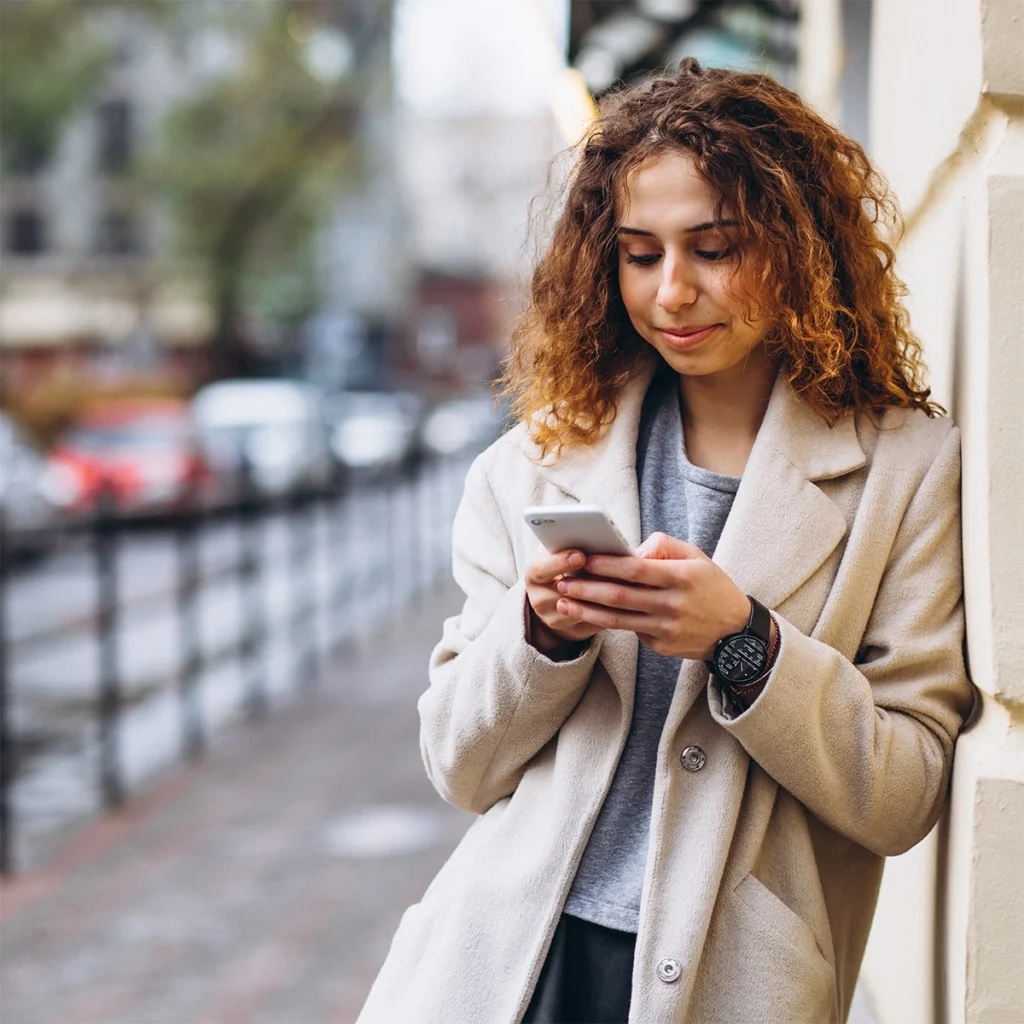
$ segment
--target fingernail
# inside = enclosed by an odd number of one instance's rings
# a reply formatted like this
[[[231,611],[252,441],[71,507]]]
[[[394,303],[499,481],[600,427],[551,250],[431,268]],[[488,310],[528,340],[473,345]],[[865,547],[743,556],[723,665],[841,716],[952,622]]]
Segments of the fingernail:
[[[585,557],[580,553],[575,553],[569,557],[569,565],[574,568],[581,567],[585,562]]]

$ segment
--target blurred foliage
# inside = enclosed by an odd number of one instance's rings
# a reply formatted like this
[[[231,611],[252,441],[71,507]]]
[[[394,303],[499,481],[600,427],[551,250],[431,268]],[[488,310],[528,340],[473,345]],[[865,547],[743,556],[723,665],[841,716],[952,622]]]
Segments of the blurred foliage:
[[[83,17],[91,5],[65,0],[0,0],[0,155],[4,172],[30,171],[50,160],[65,124],[104,78],[110,56],[110,47],[82,30]]]
[[[87,410],[121,398],[187,398],[192,389],[186,377],[168,372],[159,375],[149,374],[122,377],[115,381],[105,382],[83,375],[75,368],[68,366],[57,370],[31,387],[4,396],[4,408],[34,442],[44,450],[49,448],[59,435],[76,423]]]
[[[186,3],[149,0],[0,0],[0,142],[5,168],[31,171],[47,161],[70,118],[93,102],[113,58],[112,48],[94,28],[96,15],[108,10],[133,13],[170,37],[178,54],[188,54],[191,43],[220,40],[221,67],[186,70],[182,93],[154,138],[148,138],[133,170],[134,186],[170,213],[178,252],[207,283],[216,326],[214,339],[224,366],[245,370],[245,313],[281,324],[298,323],[317,307],[314,234],[333,200],[360,171],[358,128],[361,96],[352,65],[359,54],[334,22],[360,10],[361,4],[334,5],[298,0],[190,0]],[[179,273],[181,262],[163,264],[167,273]],[[324,50],[342,58],[324,62]]]
[[[155,24],[170,25],[176,5],[148,0],[0,0],[0,167],[7,173],[32,172],[47,164],[53,156],[63,130],[76,113],[91,102],[108,71],[115,49],[94,28],[97,17],[109,11],[140,14]]]
[[[352,83],[345,79],[324,81],[312,72],[307,61],[307,44],[319,27],[298,22],[311,8],[303,3],[271,1],[257,4],[230,3],[212,8],[207,28],[225,33],[240,50],[239,65],[197,94],[179,104],[167,118],[161,138],[145,159],[144,176],[172,209],[186,249],[208,271],[216,322],[216,342],[234,364],[240,359],[241,305],[274,320],[301,321],[317,304],[311,249],[314,231],[331,201],[358,170],[358,148],[353,138],[359,109]],[[294,287],[297,274],[305,286]]]

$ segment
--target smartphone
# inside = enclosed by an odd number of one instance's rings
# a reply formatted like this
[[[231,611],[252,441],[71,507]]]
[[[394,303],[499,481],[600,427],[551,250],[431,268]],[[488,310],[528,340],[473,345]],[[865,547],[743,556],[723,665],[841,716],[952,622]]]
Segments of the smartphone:
[[[634,551],[602,508],[594,505],[531,506],[524,511],[525,521],[548,551],[552,553],[568,549],[578,549],[587,554],[633,555]]]

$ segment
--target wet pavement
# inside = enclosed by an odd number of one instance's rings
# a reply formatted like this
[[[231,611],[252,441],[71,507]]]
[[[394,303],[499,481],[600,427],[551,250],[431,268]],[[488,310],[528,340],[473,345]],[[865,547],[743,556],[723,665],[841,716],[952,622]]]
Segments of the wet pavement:
[[[322,1024],[354,1021],[405,907],[416,901],[469,824],[470,817],[442,803],[425,778],[419,755],[415,701],[426,686],[427,655],[440,634],[440,620],[459,606],[452,586],[424,602],[357,656],[338,664],[328,686],[272,713],[265,722],[228,732],[201,764],[172,770],[120,812],[97,819],[76,832],[44,867],[3,885],[0,1013],[5,1024]]]

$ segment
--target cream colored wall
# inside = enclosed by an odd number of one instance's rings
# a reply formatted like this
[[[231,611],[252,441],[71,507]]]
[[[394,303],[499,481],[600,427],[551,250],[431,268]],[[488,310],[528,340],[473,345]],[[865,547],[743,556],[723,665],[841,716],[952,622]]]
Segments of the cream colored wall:
[[[900,197],[908,227],[898,254],[914,328],[925,343],[935,395],[950,411],[963,432],[964,570],[971,674],[983,694],[981,717],[959,741],[949,814],[925,844],[888,864],[863,974],[879,1024],[945,1021],[1024,1022],[1024,626],[1024,561],[1021,542],[1024,500],[1024,238],[1024,0],[875,0],[872,48],[872,155]]]

